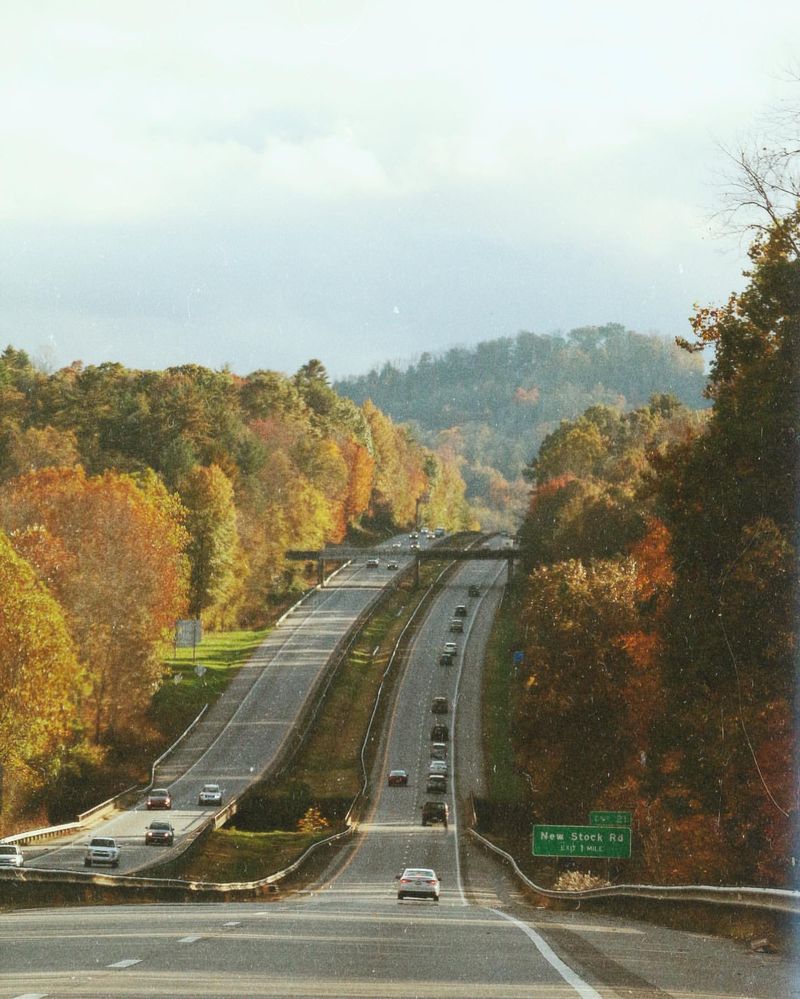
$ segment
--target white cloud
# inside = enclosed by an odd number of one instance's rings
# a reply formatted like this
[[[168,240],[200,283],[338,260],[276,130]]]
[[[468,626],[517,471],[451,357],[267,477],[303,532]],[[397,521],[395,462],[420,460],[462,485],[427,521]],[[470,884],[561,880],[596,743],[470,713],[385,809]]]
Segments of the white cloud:
[[[737,0],[675,1],[666,10],[627,0],[601,5],[582,0],[558,6],[538,0],[410,0],[402,5],[386,0],[236,0],[178,0],[120,5],[101,0],[44,0],[7,12],[0,42],[0,123],[5,139],[0,165],[0,218],[33,248],[15,262],[5,295],[49,296],[36,267],[39,245],[54,228],[75,256],[69,261],[48,260],[53,282],[70,290],[70,329],[79,328],[80,295],[105,280],[102,301],[84,299],[85,311],[101,324],[115,294],[121,310],[140,302],[144,315],[181,314],[186,293],[175,256],[196,254],[204,277],[219,270],[220,246],[236,246],[223,274],[249,274],[253,283],[216,287],[216,310],[245,341],[273,314],[296,341],[330,323],[329,298],[341,292],[342,328],[370,331],[400,301],[403,316],[421,315],[443,330],[449,321],[430,275],[437,253],[449,253],[450,300],[459,297],[457,274],[469,285],[470,314],[492,316],[491,295],[516,295],[500,270],[473,296],[482,253],[507,253],[514,279],[527,280],[523,260],[546,261],[552,287],[570,287],[563,271],[595,254],[636,260],[682,262],[688,275],[711,275],[706,235],[717,139],[731,141],[776,94],[800,25],[800,8],[783,0],[768,0],[758,9]],[[247,253],[259,255],[285,248],[272,262],[284,277],[279,295],[261,296],[274,272],[244,267]],[[348,260],[333,290],[324,279],[335,254]],[[143,273],[135,296],[119,281],[119,273]],[[513,325],[533,325],[534,300],[519,293],[528,302]],[[323,290],[312,308],[308,304],[309,272]],[[735,262],[721,260],[713,281],[737,272]],[[229,233],[238,228],[252,231],[240,245]],[[408,302],[413,295],[430,296],[431,307]]]

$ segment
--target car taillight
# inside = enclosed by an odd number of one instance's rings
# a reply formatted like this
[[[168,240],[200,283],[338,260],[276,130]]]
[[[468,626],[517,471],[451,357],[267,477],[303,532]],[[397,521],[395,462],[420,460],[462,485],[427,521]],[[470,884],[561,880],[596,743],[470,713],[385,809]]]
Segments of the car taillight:
[[[411,879],[403,878],[401,878],[399,883],[404,884],[411,883]]]
[[[426,883],[432,885],[436,884],[435,880],[430,879],[426,879]]]

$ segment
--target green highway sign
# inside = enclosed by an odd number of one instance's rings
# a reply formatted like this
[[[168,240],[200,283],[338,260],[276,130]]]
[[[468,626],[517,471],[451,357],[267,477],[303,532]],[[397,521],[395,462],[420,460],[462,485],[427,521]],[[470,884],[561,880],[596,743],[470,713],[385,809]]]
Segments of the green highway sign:
[[[532,835],[532,852],[534,856],[562,856],[594,858],[629,858],[631,854],[631,829],[622,827],[607,828],[597,825],[579,826],[534,825]]]
[[[589,818],[590,825],[597,826],[630,826],[632,823],[632,813],[629,811],[591,811]]]

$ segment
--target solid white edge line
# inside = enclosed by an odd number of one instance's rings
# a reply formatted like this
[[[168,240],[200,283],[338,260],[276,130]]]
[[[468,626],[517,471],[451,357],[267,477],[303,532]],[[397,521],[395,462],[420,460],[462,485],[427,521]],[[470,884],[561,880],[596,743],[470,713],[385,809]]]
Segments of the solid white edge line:
[[[464,893],[461,872],[459,837],[459,828],[457,812],[457,803],[455,791],[455,753],[454,751],[450,774],[451,796],[453,807],[453,822],[455,841],[456,880],[462,906],[467,906],[468,902]],[[466,634],[463,641],[453,700],[453,709],[451,713],[451,724],[453,739],[455,738],[456,718],[460,694],[460,686],[469,637],[472,631],[479,604],[470,617]],[[504,570],[502,569],[496,575],[491,585],[495,583]]]
[[[514,924],[531,940],[542,955],[567,984],[571,986],[582,999],[602,999],[602,996],[582,979],[567,965],[563,962],[544,939],[525,923],[513,916],[493,908],[488,909],[494,914]]]

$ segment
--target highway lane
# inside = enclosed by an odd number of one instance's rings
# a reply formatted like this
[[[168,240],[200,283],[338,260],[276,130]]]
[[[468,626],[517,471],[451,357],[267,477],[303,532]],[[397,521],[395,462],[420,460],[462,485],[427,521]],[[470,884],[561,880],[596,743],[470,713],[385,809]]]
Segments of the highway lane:
[[[584,912],[553,913],[530,906],[501,866],[461,836],[457,800],[448,792],[456,817],[448,830],[420,827],[419,808],[426,795],[420,786],[427,770],[431,717],[429,697],[444,693],[457,706],[452,754],[459,798],[466,784],[481,780],[480,731],[473,703],[479,696],[482,648],[500,585],[492,585],[492,565],[465,565],[427,616],[416,638],[376,766],[376,792],[360,838],[305,895],[269,904],[120,907],[0,915],[0,999],[24,996],[126,996],[447,997],[582,997],[586,999],[673,999],[746,996],[767,999],[795,995],[792,970],[785,957],[752,953],[732,942]],[[444,880],[441,902],[398,901],[393,877],[406,862],[435,867]],[[450,667],[437,666],[436,659],[456,603],[468,603],[469,616],[459,661]],[[413,776],[409,788],[388,788],[383,778],[390,766],[405,766]],[[480,580],[485,596],[467,601],[466,586]]]
[[[88,832],[40,847],[26,847],[26,867],[62,870],[83,869],[84,848],[91,835],[113,836],[122,848],[118,873],[133,873],[174,852],[167,847],[144,846],[145,828],[152,819],[167,819],[175,828],[176,851],[185,837],[196,833],[215,809],[198,806],[198,792],[205,782],[219,783],[223,789],[223,804],[240,793],[274,765],[308,696],[323,673],[332,652],[359,614],[376,600],[395,573],[382,567],[372,570],[361,560],[340,569],[324,588],[314,592],[268,636],[249,663],[239,671],[231,687],[175,755],[157,773],[157,785],[169,787],[173,797],[172,810],[146,811],[144,797],[130,810],[117,812]],[[381,547],[398,559],[401,569],[408,562],[407,539],[402,539],[405,551],[393,551],[391,546],[402,541],[395,537]]]
[[[481,665],[506,570],[475,562],[462,568],[426,619],[416,636],[375,775],[376,794],[361,836],[341,864],[327,872],[308,901],[309,909],[347,914],[396,912],[406,919],[409,933],[423,925],[447,948],[452,937],[464,963],[457,981],[477,995],[623,995],[651,999],[669,996],[747,996],[769,998],[792,995],[793,981],[788,960],[772,955],[757,955],[730,941],[698,936],[631,920],[594,915],[591,911],[557,914],[533,907],[504,868],[463,835],[459,808],[469,790],[484,791],[481,720]],[[424,782],[428,767],[432,716],[429,709],[433,695],[447,695],[455,709],[454,734],[450,750],[451,784],[448,794],[452,818],[448,831],[420,826],[420,807],[427,797]],[[406,866],[434,867],[444,883],[440,902],[397,900],[393,876]],[[435,665],[440,645],[453,637],[460,641],[459,658],[452,668]],[[463,640],[447,631],[454,605],[466,602],[468,610]],[[386,786],[385,775],[393,767],[405,767],[412,774],[409,788]],[[466,594],[471,583],[481,586],[483,597],[470,599]]]

